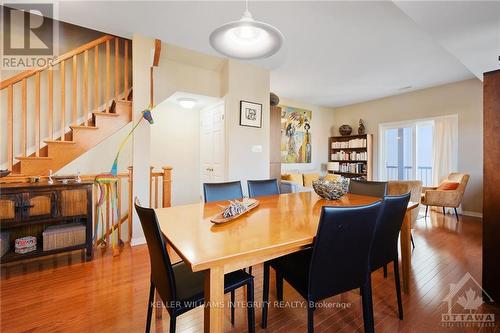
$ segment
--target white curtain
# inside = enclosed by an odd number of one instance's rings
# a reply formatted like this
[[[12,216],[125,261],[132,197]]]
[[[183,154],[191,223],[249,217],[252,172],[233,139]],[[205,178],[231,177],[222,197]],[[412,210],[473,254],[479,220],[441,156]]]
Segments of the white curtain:
[[[458,141],[458,115],[453,115],[449,116],[434,118],[433,149],[433,184],[436,186],[452,172],[457,171]]]

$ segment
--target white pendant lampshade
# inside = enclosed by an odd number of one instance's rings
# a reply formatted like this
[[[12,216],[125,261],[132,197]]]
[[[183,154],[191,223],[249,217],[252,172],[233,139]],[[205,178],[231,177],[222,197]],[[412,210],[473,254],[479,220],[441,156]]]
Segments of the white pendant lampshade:
[[[240,20],[227,23],[214,30],[210,35],[210,43],[212,47],[220,53],[231,58],[249,60],[269,57],[277,52],[281,48],[284,38],[281,32],[273,26],[263,22],[255,21],[249,11],[248,6]]]

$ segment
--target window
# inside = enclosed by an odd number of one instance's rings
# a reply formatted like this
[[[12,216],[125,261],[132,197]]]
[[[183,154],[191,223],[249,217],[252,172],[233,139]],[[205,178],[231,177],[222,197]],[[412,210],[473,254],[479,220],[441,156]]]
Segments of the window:
[[[383,180],[410,180],[414,179],[421,180],[424,186],[428,186],[432,185],[433,175],[432,171],[433,161],[433,132],[434,120],[422,120],[420,121],[412,121],[397,123],[380,124],[379,129],[380,163],[379,174],[379,178]]]

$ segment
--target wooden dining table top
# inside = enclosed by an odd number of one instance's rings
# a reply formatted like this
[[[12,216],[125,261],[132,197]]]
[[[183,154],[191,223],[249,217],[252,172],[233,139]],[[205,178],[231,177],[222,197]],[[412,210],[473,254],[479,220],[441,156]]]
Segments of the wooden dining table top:
[[[382,199],[363,195],[347,194],[340,199],[331,201],[323,199],[313,192],[293,193],[258,197],[260,204],[257,208],[242,216],[228,223],[218,225],[211,223],[209,219],[221,211],[221,205],[227,205],[227,202],[200,203],[163,208],[159,208],[155,210],[162,231],[169,243],[193,271],[201,271],[228,261],[256,255],[265,251],[279,252],[284,250],[311,245],[316,234],[322,206],[348,206],[367,205]]]

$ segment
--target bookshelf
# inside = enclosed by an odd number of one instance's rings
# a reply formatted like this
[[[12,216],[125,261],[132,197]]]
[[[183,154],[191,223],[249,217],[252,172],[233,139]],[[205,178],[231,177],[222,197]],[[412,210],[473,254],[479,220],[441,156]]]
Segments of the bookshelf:
[[[337,136],[330,137],[328,147],[329,165],[328,172],[341,175],[350,178],[362,178],[368,180],[372,180],[372,175],[373,171],[372,160],[373,159],[372,152],[373,139],[372,134],[367,134],[363,135]]]

